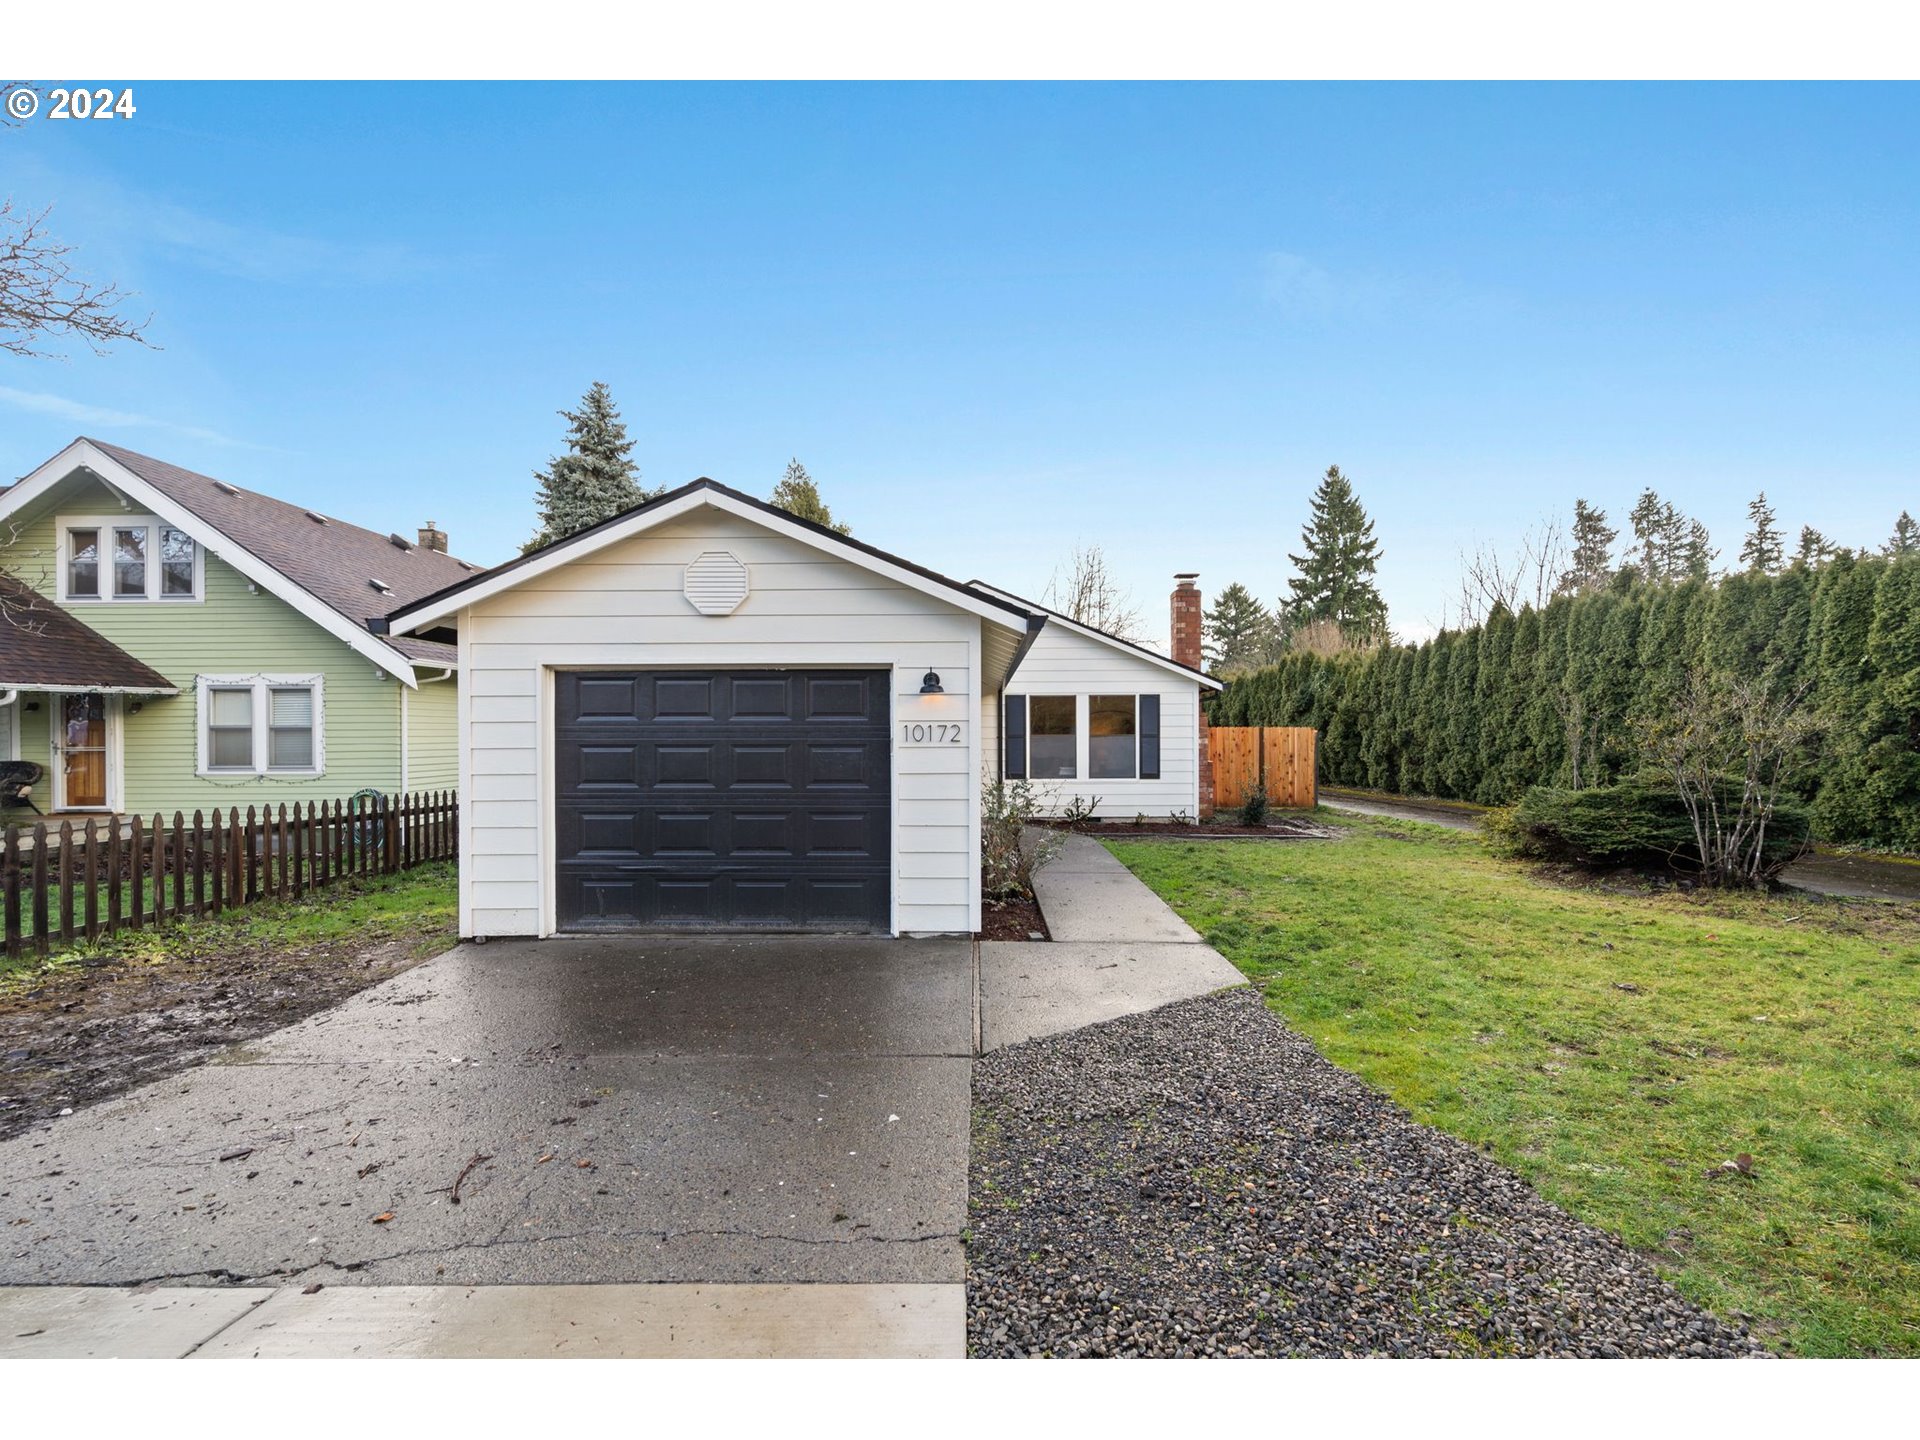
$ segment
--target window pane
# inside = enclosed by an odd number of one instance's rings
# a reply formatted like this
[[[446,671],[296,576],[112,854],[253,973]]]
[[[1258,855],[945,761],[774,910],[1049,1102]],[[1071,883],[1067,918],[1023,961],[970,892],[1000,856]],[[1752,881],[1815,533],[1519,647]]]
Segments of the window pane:
[[[161,533],[162,594],[168,596],[192,596],[194,589],[194,568],[195,542],[183,532],[163,526]]]
[[[209,731],[209,765],[214,768],[230,768],[251,769],[253,765],[252,754],[252,733],[250,728],[242,729],[214,729]]]
[[[1034,696],[1029,698],[1029,767],[1031,778],[1038,779],[1076,778],[1077,770],[1076,747],[1076,699],[1071,696]]]
[[[252,691],[244,689],[214,689],[209,691],[209,724],[213,726],[252,728]]]
[[[116,528],[114,532],[114,593],[116,597],[145,597],[147,587],[147,531],[145,527],[132,528]]]
[[[313,766],[313,737],[310,729],[272,729],[269,734],[269,767],[275,769],[307,769]]]
[[[98,530],[89,528],[68,531],[70,556],[68,586],[68,595],[97,597],[99,593],[98,574]]]
[[[314,699],[310,688],[294,688],[277,688],[271,691],[269,724],[275,727],[311,727]]]
[[[1089,701],[1089,778],[1133,778],[1136,773],[1136,753],[1135,696],[1092,696]]]

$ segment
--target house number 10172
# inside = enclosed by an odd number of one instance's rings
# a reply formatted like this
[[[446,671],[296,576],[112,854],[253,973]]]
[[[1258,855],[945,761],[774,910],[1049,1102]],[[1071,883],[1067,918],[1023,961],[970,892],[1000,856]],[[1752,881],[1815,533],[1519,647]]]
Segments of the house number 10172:
[[[903,743],[913,745],[964,744],[964,727],[958,722],[903,722],[901,726]]]

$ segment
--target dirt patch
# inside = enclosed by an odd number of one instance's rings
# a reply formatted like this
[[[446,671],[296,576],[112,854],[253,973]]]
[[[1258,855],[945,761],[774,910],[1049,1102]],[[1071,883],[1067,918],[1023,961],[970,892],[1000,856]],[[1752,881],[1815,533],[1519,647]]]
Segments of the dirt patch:
[[[280,1029],[427,959],[454,943],[452,927],[423,926],[396,934],[393,930],[299,947],[250,940],[243,932],[225,926],[156,962],[110,954],[84,961],[78,967],[0,991],[0,1141],[42,1122],[200,1063],[223,1048]]]
[[[1051,939],[1039,905],[1032,899],[997,900],[986,897],[982,904],[982,928],[974,938],[991,941],[1024,941]]]

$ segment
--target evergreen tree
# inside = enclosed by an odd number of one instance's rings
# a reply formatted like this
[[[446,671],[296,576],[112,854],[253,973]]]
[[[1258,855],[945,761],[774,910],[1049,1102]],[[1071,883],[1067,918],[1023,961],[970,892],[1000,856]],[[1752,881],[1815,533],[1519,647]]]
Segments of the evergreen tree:
[[[1719,552],[1711,547],[1709,534],[1703,523],[1695,518],[1686,521],[1685,537],[1680,545],[1679,577],[1703,581],[1710,578],[1712,563]]]
[[[1780,569],[1784,559],[1783,538],[1775,523],[1775,514],[1762,490],[1747,507],[1751,527],[1740,551],[1740,559],[1746,569],[1771,575]]]
[[[1822,533],[1809,524],[1801,529],[1795,555],[1795,563],[1811,568],[1819,565],[1833,556],[1834,548]]]
[[[1386,635],[1387,608],[1374,583],[1380,551],[1371,522],[1349,483],[1336,466],[1330,466],[1311,502],[1310,518],[1302,533],[1304,555],[1288,555],[1299,574],[1290,581],[1291,594],[1284,607],[1289,629],[1317,620],[1330,620],[1355,639],[1371,640]]]
[[[1226,675],[1251,669],[1269,657],[1273,618],[1243,584],[1233,582],[1220,591],[1204,619],[1205,655],[1208,666],[1217,674]]]
[[[1676,513],[1671,505],[1664,503],[1650,486],[1644,489],[1629,516],[1629,521],[1634,537],[1634,558],[1642,580],[1657,584],[1669,578],[1668,557],[1668,535],[1670,518]]]
[[[1572,553],[1569,567],[1560,578],[1556,593],[1579,594],[1603,588],[1611,576],[1611,547],[1619,532],[1608,526],[1605,512],[1588,504],[1584,499],[1576,499],[1572,529]]]
[[[551,460],[546,472],[535,472],[539,531],[521,548],[524,554],[588,528],[664,493],[664,488],[648,491],[639,486],[639,470],[630,457],[633,446],[606,384],[595,381],[582,400],[579,410],[557,412],[569,421],[568,452]]]
[[[850,525],[834,521],[829,508],[821,498],[817,485],[797,458],[791,458],[783,477],[769,498],[771,504],[799,518],[822,526],[842,535],[850,534]]]
[[[1898,519],[1892,536],[1884,549],[1884,553],[1893,558],[1900,558],[1920,554],[1920,523],[1916,523],[1908,511],[1903,510]]]

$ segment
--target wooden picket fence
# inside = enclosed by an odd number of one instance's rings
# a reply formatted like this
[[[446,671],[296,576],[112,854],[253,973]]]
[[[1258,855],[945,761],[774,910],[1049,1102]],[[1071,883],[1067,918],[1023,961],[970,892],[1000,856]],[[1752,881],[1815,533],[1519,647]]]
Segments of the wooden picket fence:
[[[1239,808],[1251,786],[1263,785],[1273,808],[1310,809],[1317,805],[1317,730],[1303,727],[1209,727],[1208,742],[1216,809]]]
[[[346,801],[193,814],[189,821],[177,811],[169,825],[156,813],[150,824],[139,815],[8,827],[0,834],[0,911],[4,916],[4,955],[13,959],[30,949],[43,958],[55,947],[223,911],[262,900],[299,898],[349,877],[391,874],[425,863],[458,857],[458,803],[453,791],[436,791],[394,797],[362,795]]]

